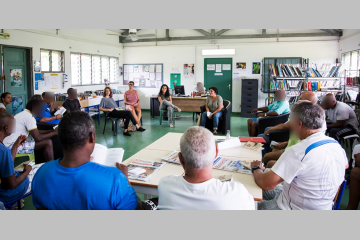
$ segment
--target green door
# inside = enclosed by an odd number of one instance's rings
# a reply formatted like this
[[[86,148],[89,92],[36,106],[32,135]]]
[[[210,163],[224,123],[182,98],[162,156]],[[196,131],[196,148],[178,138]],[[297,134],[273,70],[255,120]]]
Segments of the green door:
[[[207,90],[211,87],[214,86],[218,88],[218,94],[225,100],[232,101],[232,58],[204,58],[204,84]]]
[[[7,105],[7,112],[14,115],[20,112],[24,109],[28,100],[27,87],[27,78],[26,49],[3,47],[4,59],[4,74],[8,80],[5,80],[5,91],[12,93],[12,104]]]

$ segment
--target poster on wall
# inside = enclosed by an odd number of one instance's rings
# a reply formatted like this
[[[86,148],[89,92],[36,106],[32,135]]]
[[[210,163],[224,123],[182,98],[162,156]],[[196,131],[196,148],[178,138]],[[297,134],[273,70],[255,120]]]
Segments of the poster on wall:
[[[210,70],[215,70],[215,64],[207,64],[207,68],[208,72]]]
[[[236,65],[236,69],[241,70],[246,70],[246,62],[237,62]]]
[[[252,74],[260,74],[261,64],[260,62],[253,62],[252,65],[253,63],[253,67]]]
[[[216,64],[216,72],[221,72],[221,64]]]
[[[193,78],[194,76],[194,64],[184,64],[184,78]]]
[[[12,115],[14,115],[23,111],[24,110],[23,103],[23,97],[21,96],[12,96]]]
[[[41,70],[41,64],[39,60],[34,60],[34,72],[40,72]]]
[[[223,66],[223,70],[231,70],[231,64],[223,64],[222,68]]]
[[[11,87],[21,87],[23,86],[22,81],[22,69],[10,69],[10,75]]]

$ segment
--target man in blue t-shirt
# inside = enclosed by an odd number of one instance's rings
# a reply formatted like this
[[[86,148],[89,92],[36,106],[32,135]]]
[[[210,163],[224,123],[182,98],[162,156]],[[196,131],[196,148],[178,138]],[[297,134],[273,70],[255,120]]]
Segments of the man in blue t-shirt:
[[[21,196],[25,194],[29,186],[29,181],[28,177],[27,177],[32,169],[31,165],[24,165],[24,171],[21,173],[14,171],[14,160],[16,155],[17,149],[20,145],[24,144],[27,138],[26,136],[19,136],[13,145],[11,150],[3,145],[3,141],[5,137],[11,135],[12,131],[15,127],[16,122],[14,118],[11,114],[7,113],[0,113],[0,177],[1,181],[0,188],[0,201],[5,202],[12,201]]]
[[[60,120],[62,117],[62,115],[60,114],[55,116],[54,113],[58,110],[60,109],[60,105],[56,110],[53,106],[54,104],[54,94],[51,92],[44,92],[42,95],[46,104],[44,106],[40,115],[35,117],[36,121],[41,122],[45,122],[56,125],[59,124]]]
[[[253,109],[251,113],[253,114],[257,112],[258,111],[262,111],[262,113],[258,113],[256,118],[254,118],[248,119],[248,132],[250,137],[254,137],[258,135],[257,132],[258,117],[277,116],[290,112],[289,104],[287,100],[286,99],[286,94],[284,90],[277,90],[274,95],[275,99],[274,103],[266,107],[258,108]]]
[[[61,121],[58,127],[58,135],[64,150],[64,158],[45,163],[37,172],[34,177],[32,183],[32,196],[34,206],[38,209],[63,210],[127,210],[142,209],[142,203],[131,186],[127,178],[128,170],[127,166],[118,163],[113,167],[104,166],[90,161],[90,156],[94,149],[96,139],[94,122],[86,112],[77,111],[66,114]]]

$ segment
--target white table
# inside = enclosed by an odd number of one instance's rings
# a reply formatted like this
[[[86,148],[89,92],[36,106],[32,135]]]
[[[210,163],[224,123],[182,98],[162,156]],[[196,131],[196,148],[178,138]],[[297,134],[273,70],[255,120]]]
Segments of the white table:
[[[168,133],[142,150],[131,157],[124,161],[124,164],[128,164],[132,161],[137,158],[155,161],[161,161],[161,158],[168,155],[175,150],[180,150],[180,139],[183,134],[181,133]],[[148,199],[150,195],[158,195],[157,187],[160,180],[163,176],[172,175],[182,175],[184,172],[182,166],[171,164],[166,164],[152,180],[148,182],[130,180],[130,181],[136,192],[146,194],[144,199]],[[231,173],[233,180],[237,181],[243,184],[254,198],[255,201],[262,201],[262,189],[255,183],[253,175],[225,171],[223,170],[213,169],[213,175],[214,177]],[[219,156],[238,159],[255,160],[261,160],[262,156],[260,151],[255,151],[239,147],[238,148],[228,149],[219,151]],[[225,138],[216,136],[215,138]]]

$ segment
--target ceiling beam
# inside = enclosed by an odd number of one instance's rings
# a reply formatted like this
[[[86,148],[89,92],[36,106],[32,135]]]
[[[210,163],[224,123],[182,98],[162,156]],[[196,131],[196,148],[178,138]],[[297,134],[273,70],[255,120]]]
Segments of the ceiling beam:
[[[203,34],[203,35],[210,36],[212,35],[208,32],[202,29],[194,29],[194,30],[199,32]]]
[[[220,30],[214,34],[217,36],[219,36],[224,33],[230,30],[231,29],[221,29],[223,30]]]
[[[170,40],[169,29],[166,29],[166,38]]]
[[[342,36],[342,31],[340,30],[339,32],[339,29],[319,29],[321,30],[331,34],[334,36],[340,36],[338,37]]]
[[[204,36],[194,36],[180,37],[158,38],[148,38],[140,39],[137,41],[133,41],[126,39],[123,40],[122,43],[127,43],[146,42],[167,41],[171,41],[192,40],[202,40],[223,39],[241,39],[262,38],[277,38],[298,37],[320,37],[335,36],[331,33],[325,32],[321,32],[317,33],[295,33],[273,34],[258,34],[240,35],[236,35]]]
[[[215,29],[211,29],[211,36],[215,36]]]

